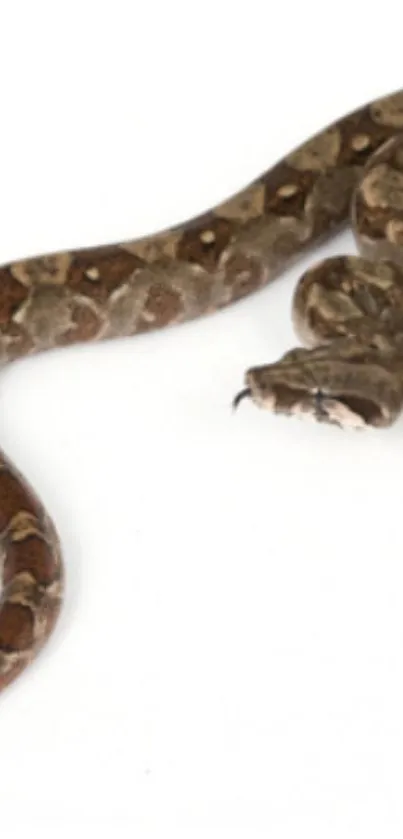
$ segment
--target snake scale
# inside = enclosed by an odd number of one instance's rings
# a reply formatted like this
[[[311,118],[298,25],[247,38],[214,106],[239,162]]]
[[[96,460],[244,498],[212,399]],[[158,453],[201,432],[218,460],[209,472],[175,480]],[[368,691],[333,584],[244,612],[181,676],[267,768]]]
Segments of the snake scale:
[[[0,360],[4,363],[50,348],[140,333],[194,318],[235,301],[268,283],[308,247],[317,243],[350,218],[362,256],[336,257],[321,262],[305,274],[296,288],[293,306],[294,323],[306,347],[289,350],[278,362],[247,371],[244,388],[233,401],[235,406],[245,397],[276,412],[312,416],[318,420],[351,427],[384,426],[394,421],[403,406],[403,90],[370,103],[336,122],[299,147],[230,200],[185,224],[143,239],[116,245],[53,254],[11,263],[0,268]],[[0,688],[6,686],[25,668],[50,635],[60,610],[63,590],[63,572],[58,534],[45,509],[27,482],[5,455],[0,453]]]

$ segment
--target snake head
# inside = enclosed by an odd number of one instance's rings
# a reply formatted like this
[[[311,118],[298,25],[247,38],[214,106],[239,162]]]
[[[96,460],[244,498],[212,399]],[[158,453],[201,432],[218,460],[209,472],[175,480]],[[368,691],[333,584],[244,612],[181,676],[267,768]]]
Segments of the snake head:
[[[245,377],[245,389],[236,396],[233,403],[235,408],[244,398],[250,398],[258,406],[275,413],[305,417],[347,428],[382,427],[391,425],[399,414],[403,403],[403,392],[401,379],[387,354],[373,347],[362,346],[352,339],[344,339],[331,345],[310,350],[302,349],[292,350],[276,363],[249,369]]]

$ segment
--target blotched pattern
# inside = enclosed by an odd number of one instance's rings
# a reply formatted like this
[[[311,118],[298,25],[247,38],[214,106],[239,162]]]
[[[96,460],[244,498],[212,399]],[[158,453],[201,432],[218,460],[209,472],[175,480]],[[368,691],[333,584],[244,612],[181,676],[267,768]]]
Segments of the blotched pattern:
[[[393,250],[403,240],[403,216],[400,183],[403,178],[401,146],[387,144],[403,128],[403,91],[362,108],[335,123],[294,151],[236,196],[190,222],[142,240],[46,256],[15,262],[0,268],[0,361],[4,363],[53,347],[131,335],[174,324],[211,312],[256,290],[275,276],[309,247],[346,222],[355,187],[364,173],[355,201],[356,233],[372,251],[380,226],[382,239]],[[302,284],[296,298],[296,322],[308,338],[325,342],[324,348],[292,351],[277,364],[248,375],[248,386],[258,402],[303,413],[310,408],[305,379],[331,377],[335,387],[345,385],[346,368],[355,379],[364,354],[372,372],[372,390],[367,397],[359,391],[357,399],[368,420],[389,419],[398,412],[400,395],[396,393],[396,351],[391,330],[375,335],[368,322],[380,304],[384,323],[391,325],[390,304],[400,304],[402,283],[399,271],[390,265],[377,273],[362,260],[354,266],[349,260],[335,264],[323,279],[320,268]],[[0,688],[7,684],[25,667],[50,634],[59,611],[62,592],[62,573],[58,537],[45,511],[18,471],[1,455],[0,466]],[[327,409],[335,421],[354,415],[355,405],[338,403],[333,392]],[[363,346],[349,344],[351,323],[357,324]],[[337,357],[329,355],[329,345],[340,344]],[[272,376],[270,400],[267,396],[267,368]]]

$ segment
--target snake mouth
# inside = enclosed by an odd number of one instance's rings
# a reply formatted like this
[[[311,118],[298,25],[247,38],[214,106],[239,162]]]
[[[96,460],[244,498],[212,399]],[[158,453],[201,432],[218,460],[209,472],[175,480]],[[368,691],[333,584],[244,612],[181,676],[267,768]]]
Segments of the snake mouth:
[[[273,384],[270,395],[266,393],[265,406],[277,414],[313,419],[318,422],[327,423],[343,428],[360,429],[369,426],[377,427],[385,424],[385,417],[381,407],[375,400],[352,394],[331,394],[317,388],[300,389],[277,384]]]

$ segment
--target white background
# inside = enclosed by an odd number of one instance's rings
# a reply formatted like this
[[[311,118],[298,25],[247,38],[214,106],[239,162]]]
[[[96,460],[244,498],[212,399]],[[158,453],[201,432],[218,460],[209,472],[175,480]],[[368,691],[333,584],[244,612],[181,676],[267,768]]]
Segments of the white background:
[[[40,492],[60,530],[67,568],[66,606],[54,637],[37,663],[0,697],[0,831],[7,837],[198,837],[346,839],[401,838],[403,829],[403,423],[388,431],[359,434],[273,417],[245,403],[234,417],[228,407],[247,366],[275,359],[294,343],[289,308],[293,288],[308,259],[271,287],[216,316],[159,334],[90,347],[78,347],[19,363],[2,374],[0,389],[0,444]],[[382,3],[374,15],[366,3],[178,2],[17,2],[1,4],[1,121],[0,260],[133,237],[185,219],[235,192],[310,134],[351,109],[402,84],[402,14],[397,3]],[[320,253],[354,251],[351,237],[346,234]]]

